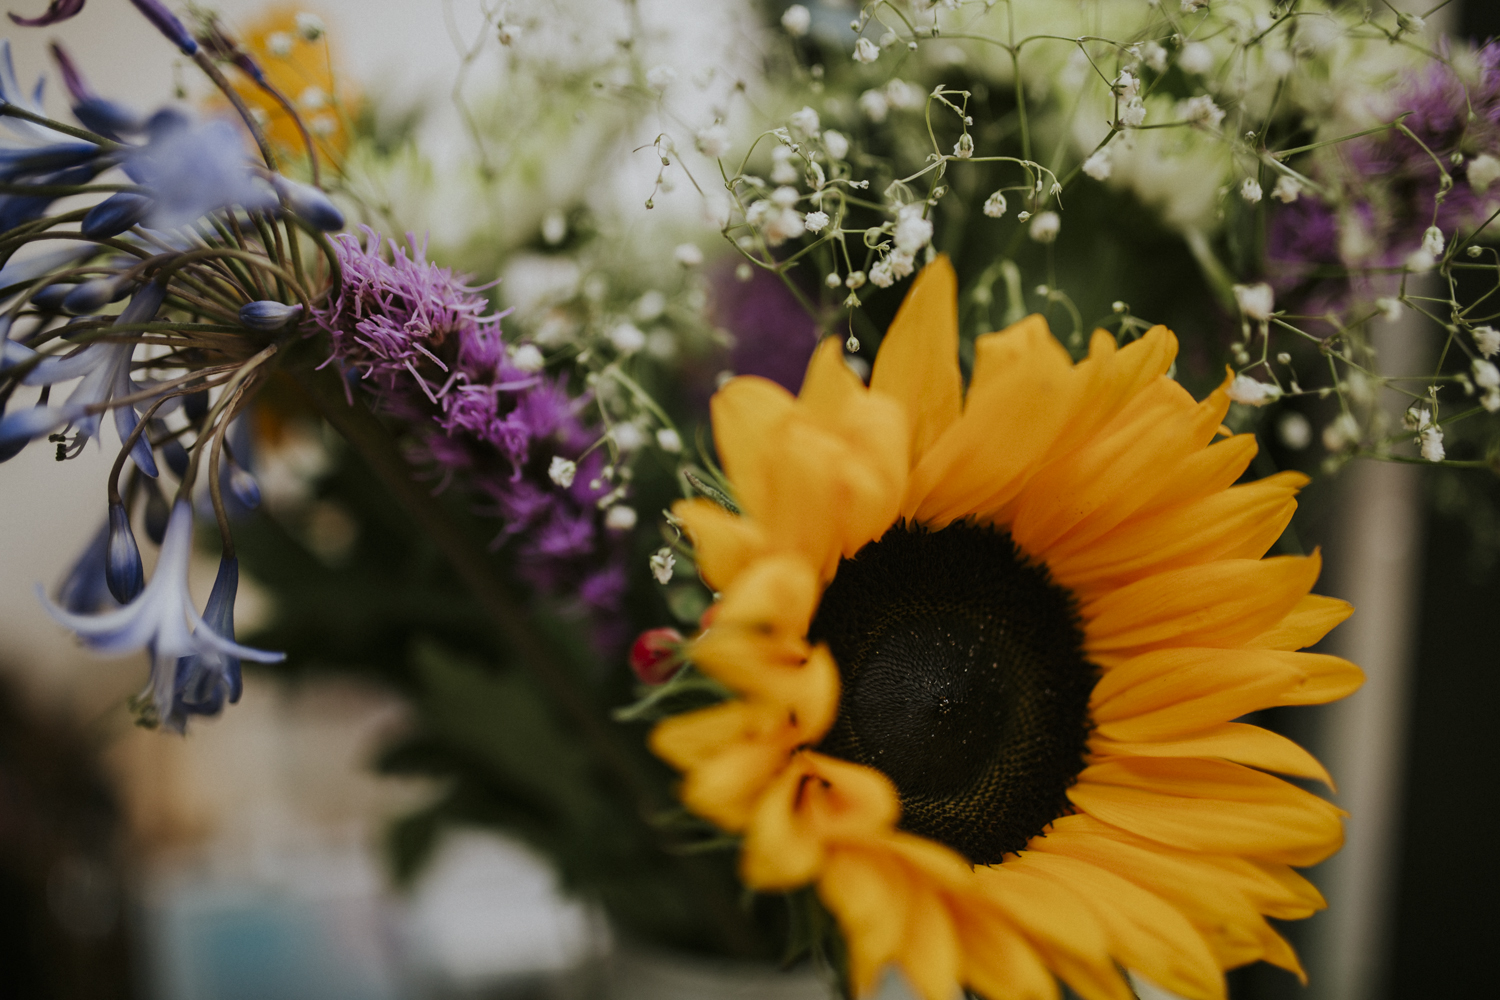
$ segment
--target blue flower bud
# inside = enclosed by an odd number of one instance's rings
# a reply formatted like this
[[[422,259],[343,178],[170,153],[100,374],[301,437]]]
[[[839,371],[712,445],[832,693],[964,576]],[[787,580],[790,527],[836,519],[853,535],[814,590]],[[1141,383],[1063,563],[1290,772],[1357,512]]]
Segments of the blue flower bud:
[[[145,218],[152,206],[151,198],[131,192],[118,192],[93,207],[84,217],[81,227],[83,234],[91,238],[100,238],[114,236],[124,232]]]
[[[122,136],[139,133],[144,127],[141,117],[124,105],[99,97],[91,97],[73,105],[72,110],[76,118],[89,129],[108,138],[118,139]]]
[[[235,464],[231,464],[228,477],[229,485],[234,496],[244,507],[250,510],[256,509],[261,501],[261,492],[257,481],[253,475]]]
[[[312,186],[293,181],[278,174],[272,176],[271,183],[290,209],[304,220],[319,230],[330,231],[341,229],[346,225],[344,215],[324,192]]]
[[[33,306],[39,310],[56,312],[62,309],[65,298],[76,289],[78,285],[65,283],[50,285],[33,294],[30,301]]]
[[[115,502],[109,505],[109,535],[105,574],[110,593],[122,604],[127,604],[138,596],[144,588],[144,574],[142,562],[129,520],[129,516],[122,503]]]
[[[301,304],[291,305],[269,300],[259,300],[248,303],[239,309],[239,320],[246,326],[256,330],[269,332],[280,329],[299,316],[304,308]]]
[[[117,301],[127,295],[135,286],[134,281],[122,280],[119,275],[93,279],[77,286],[64,297],[62,303],[63,310],[74,315],[88,315],[96,312],[107,304]]]
[[[178,436],[167,436],[169,432],[164,422],[159,419],[152,419],[151,428],[152,436],[164,438],[159,448],[168,467],[180,480],[185,476],[189,461],[189,456]]]
[[[154,544],[161,546],[165,537],[171,513],[171,508],[155,480],[145,480],[146,508],[144,514],[144,526],[148,536]]]
[[[210,401],[208,390],[204,389],[183,396],[183,409],[185,414],[191,422],[196,423],[202,420],[208,414]]]
[[[130,0],[136,7],[161,33],[178,46],[183,55],[192,56],[197,52],[199,46],[178,18],[157,0]]]
[[[78,614],[91,614],[114,608],[116,604],[108,590],[106,578],[106,566],[109,548],[109,523],[107,519],[97,530],[58,588],[56,602],[65,610]]]

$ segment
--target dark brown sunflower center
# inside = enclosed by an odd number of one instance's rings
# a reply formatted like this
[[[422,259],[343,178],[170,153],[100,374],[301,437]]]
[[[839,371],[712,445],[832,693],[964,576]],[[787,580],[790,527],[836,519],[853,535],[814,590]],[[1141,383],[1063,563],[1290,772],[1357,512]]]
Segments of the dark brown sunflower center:
[[[1022,560],[1008,533],[966,523],[934,532],[898,526],[842,563],[823,597],[809,633],[814,642],[827,642],[840,667],[842,690],[839,717],[819,749],[827,753],[881,770],[898,786],[902,804],[902,828],[951,846],[976,864],[996,864],[1069,810],[1066,791],[1082,769],[1090,725],[1087,708],[1097,669],[1082,654],[1083,636],[1072,593],[1052,583],[1045,569]]]

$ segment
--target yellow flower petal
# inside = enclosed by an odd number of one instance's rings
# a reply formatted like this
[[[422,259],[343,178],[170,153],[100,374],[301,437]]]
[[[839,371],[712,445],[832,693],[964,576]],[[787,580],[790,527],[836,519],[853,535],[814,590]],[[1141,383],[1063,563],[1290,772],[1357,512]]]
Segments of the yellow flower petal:
[[[797,753],[789,767],[766,789],[747,831],[741,858],[741,870],[747,885],[766,890],[789,889],[810,882],[819,873],[828,843],[877,837],[894,825],[900,813],[896,788],[878,771],[812,752]]]
[[[1310,589],[1320,572],[1320,558],[1316,553],[1309,557],[1279,557],[1262,560],[1223,560],[1159,574],[1101,596],[1084,609],[1088,651],[1096,657],[1120,658],[1130,652],[1161,646],[1239,646],[1282,619]]]
[[[1090,752],[1098,759],[1114,756],[1188,757],[1206,757],[1219,758],[1263,770],[1321,781],[1332,790],[1335,786],[1326,769],[1307,751],[1286,737],[1252,725],[1231,722],[1221,724],[1182,738],[1156,741],[1118,742],[1097,736],[1090,742]]]
[[[1067,794],[1073,803],[1089,815],[1161,843],[1192,850],[1234,854],[1297,865],[1313,865],[1335,852],[1343,842],[1342,811],[1330,803],[1269,775],[1227,762],[1195,759],[1116,758],[1086,767]]]
[[[956,276],[947,255],[941,255],[919,273],[882,342],[871,373],[871,388],[899,401],[910,419],[910,459],[914,465],[932,444],[959,417],[962,406],[962,383],[958,363],[958,329]]]
[[[739,573],[754,560],[766,552],[767,544],[764,533],[752,520],[732,514],[716,503],[702,498],[677,501],[673,506],[673,514],[682,521],[685,532],[693,544],[698,569],[706,582],[716,590],[724,590],[730,587]]]
[[[1109,937],[1111,953],[1124,965],[1178,995],[1195,1000],[1217,1000],[1225,996],[1225,983],[1218,964],[1203,938],[1181,912],[1156,895],[1130,881],[1085,861],[1063,855],[1033,854],[1028,852],[1016,863],[1077,892],[1087,900]]]
[[[936,528],[1010,501],[1040,464],[1050,457],[1049,451],[1078,402],[1082,380],[1076,376],[1066,351],[1053,339],[1042,317],[1033,315],[1005,331],[977,338],[975,369],[962,415],[935,440],[913,469],[901,513]]]

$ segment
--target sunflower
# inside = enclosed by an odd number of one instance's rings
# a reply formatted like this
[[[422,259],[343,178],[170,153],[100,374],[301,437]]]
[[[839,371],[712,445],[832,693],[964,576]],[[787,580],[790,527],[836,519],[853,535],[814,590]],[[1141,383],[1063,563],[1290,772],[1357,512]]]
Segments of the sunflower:
[[[689,656],[736,696],[715,706],[663,720],[650,736],[653,750],[683,773],[680,795],[687,807],[741,838],[740,869],[747,886],[771,892],[812,884],[846,937],[852,990],[865,995],[893,963],[925,1000],[951,1000],[960,984],[993,1000],[1058,997],[1057,977],[1088,1000],[1131,1000],[1124,969],[1188,998],[1224,997],[1223,970],[1261,959],[1303,975],[1295,954],[1264,918],[1301,919],[1325,905],[1316,889],[1292,868],[1324,860],[1342,844],[1342,810],[1271,773],[1330,781],[1322,766],[1290,740],[1234,719],[1263,707],[1327,702],[1354,691],[1363,677],[1351,662],[1304,652],[1352,611],[1344,602],[1312,594],[1319,556],[1261,558],[1289,522],[1304,477],[1291,471],[1235,486],[1257,449],[1252,435],[1228,436],[1224,386],[1199,403],[1168,376],[1177,340],[1161,326],[1122,348],[1104,331],[1094,333],[1087,358],[1075,365],[1038,316],[978,339],[967,394],[959,372],[955,273],[941,257],[920,274],[883,342],[867,388],[846,366],[836,340],[820,345],[797,398],[762,378],[735,378],[713,398],[714,441],[743,514],[701,499],[677,504],[705,581],[721,595]]]

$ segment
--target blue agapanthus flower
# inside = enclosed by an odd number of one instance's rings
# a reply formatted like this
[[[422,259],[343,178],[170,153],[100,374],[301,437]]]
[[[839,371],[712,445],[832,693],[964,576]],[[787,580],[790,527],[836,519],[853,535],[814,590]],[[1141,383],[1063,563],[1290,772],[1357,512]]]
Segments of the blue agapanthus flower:
[[[237,565],[231,556],[221,564],[219,578],[203,615],[197,612],[188,589],[188,571],[192,548],[194,514],[190,502],[180,499],[172,510],[153,576],[135,598],[119,609],[95,615],[77,614],[53,603],[38,586],[38,592],[49,614],[97,652],[116,656],[147,649],[152,659],[150,682],[146,690],[158,722],[181,729],[187,714],[211,714],[239,695],[239,660],[268,663],[282,661],[286,654],[247,647],[234,641],[232,609],[237,583]]]
[[[11,412],[0,419],[0,461],[14,453],[25,443],[71,424],[77,431],[77,445],[98,435],[103,413],[115,398],[139,394],[145,389],[131,378],[131,362],[135,344],[96,342],[68,355],[43,357],[24,378],[22,384],[36,386],[50,385],[78,378],[82,380],[62,405],[37,406]],[[164,286],[152,281],[137,291],[116,321],[116,325],[150,322],[160,308],[166,293]],[[116,428],[123,442],[135,428],[139,418],[134,404],[113,406]],[[158,473],[150,445],[142,434],[130,455],[142,472],[154,478]],[[10,343],[5,352],[8,363],[27,359],[28,348]]]

